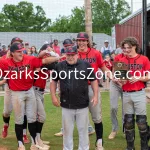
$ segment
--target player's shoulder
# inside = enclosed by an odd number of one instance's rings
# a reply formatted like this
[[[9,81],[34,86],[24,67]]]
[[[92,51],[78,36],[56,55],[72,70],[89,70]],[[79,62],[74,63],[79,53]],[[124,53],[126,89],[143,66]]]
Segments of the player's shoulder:
[[[141,54],[140,57],[140,59],[143,59],[148,60],[148,57]]]
[[[90,51],[91,53],[97,56],[101,56],[102,55],[100,51],[93,48],[91,48]]]

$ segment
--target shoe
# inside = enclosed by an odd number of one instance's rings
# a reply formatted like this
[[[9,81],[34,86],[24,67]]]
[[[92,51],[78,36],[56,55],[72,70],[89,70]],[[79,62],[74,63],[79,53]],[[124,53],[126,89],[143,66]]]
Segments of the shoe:
[[[3,127],[2,134],[2,138],[6,138],[8,134],[8,127],[10,126],[4,125]]]
[[[36,145],[35,146],[41,150],[49,150],[50,146],[43,144],[43,141],[42,140],[38,140],[37,142],[36,140]]]
[[[97,142],[95,150],[104,150],[104,149],[102,145],[102,143],[99,143]]]
[[[23,145],[19,147],[18,146],[18,150],[25,150],[25,146]]]
[[[44,144],[49,145],[51,143],[48,141],[43,141],[42,139],[43,143]]]
[[[91,126],[89,126],[88,129],[88,134],[91,135],[95,133],[95,131],[93,127]]]
[[[64,135],[63,134],[62,129],[61,131],[53,135],[60,137]]]
[[[27,136],[28,135],[23,135],[23,142],[26,144],[30,143],[30,141]]]
[[[108,138],[109,139],[114,139],[116,137],[117,133],[116,131],[112,131]]]
[[[38,150],[40,149],[35,146],[37,145],[31,145],[30,150]]]

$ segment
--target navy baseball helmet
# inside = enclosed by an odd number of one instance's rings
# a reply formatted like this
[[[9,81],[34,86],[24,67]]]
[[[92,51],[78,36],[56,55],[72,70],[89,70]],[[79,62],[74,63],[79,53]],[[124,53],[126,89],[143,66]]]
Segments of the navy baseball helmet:
[[[15,37],[11,40],[11,44],[12,44],[17,41],[21,43],[24,41],[20,39],[21,38]]]
[[[88,40],[89,38],[88,34],[84,32],[80,32],[79,34],[78,32],[77,39],[78,40]]]
[[[73,45],[73,43],[71,39],[65,39],[63,43],[63,45],[64,47]]]

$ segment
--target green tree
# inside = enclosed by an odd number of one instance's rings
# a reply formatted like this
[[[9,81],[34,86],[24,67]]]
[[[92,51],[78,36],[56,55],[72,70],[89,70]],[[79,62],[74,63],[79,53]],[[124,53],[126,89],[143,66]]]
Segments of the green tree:
[[[6,18],[8,25],[7,24],[8,30],[9,31],[26,32],[38,32],[47,30],[47,29],[50,24],[50,22],[51,20],[46,18],[45,13],[41,6],[37,6],[34,8],[32,3],[27,3],[29,2],[21,1],[23,2],[19,2],[18,5],[11,5],[5,4],[2,10],[2,14],[4,18]],[[1,28],[0,30],[2,30]]]
[[[130,14],[130,8],[128,3],[124,0],[92,0],[92,12],[93,28],[93,32],[98,33],[102,33],[111,34],[111,28],[121,20]],[[56,19],[56,21],[52,23],[50,29],[49,27],[49,31],[62,32],[76,32],[85,31],[85,16],[84,7],[80,7],[80,8],[77,7],[72,10],[72,14],[71,15],[67,17],[63,16],[59,16],[59,19]]]
[[[59,18],[55,19],[57,20],[53,22],[48,30],[48,31],[57,32],[78,32],[82,30],[83,32],[85,29],[85,20],[84,22],[85,18],[84,20],[85,17],[84,12],[84,8],[82,7],[80,8],[76,7],[72,10],[72,14],[71,15],[66,17],[67,16],[59,16]]]
[[[124,0],[92,0],[92,5],[93,23],[93,32],[103,32],[109,34],[111,33],[111,26],[112,28],[115,24],[119,23],[119,21],[123,19],[129,15],[131,13],[130,10],[129,4]]]

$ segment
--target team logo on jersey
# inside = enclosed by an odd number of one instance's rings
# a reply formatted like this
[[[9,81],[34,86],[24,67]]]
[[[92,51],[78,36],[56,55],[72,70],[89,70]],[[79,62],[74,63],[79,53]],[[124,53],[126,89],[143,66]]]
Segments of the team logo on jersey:
[[[27,67],[27,70],[31,68],[29,64],[27,64],[27,65],[15,67],[13,66],[14,67],[10,66],[9,65],[9,70],[12,71],[18,71],[16,72],[26,70]]]
[[[95,57],[93,58],[83,58],[82,60],[89,62],[90,64],[95,63],[96,63],[96,58]]]

